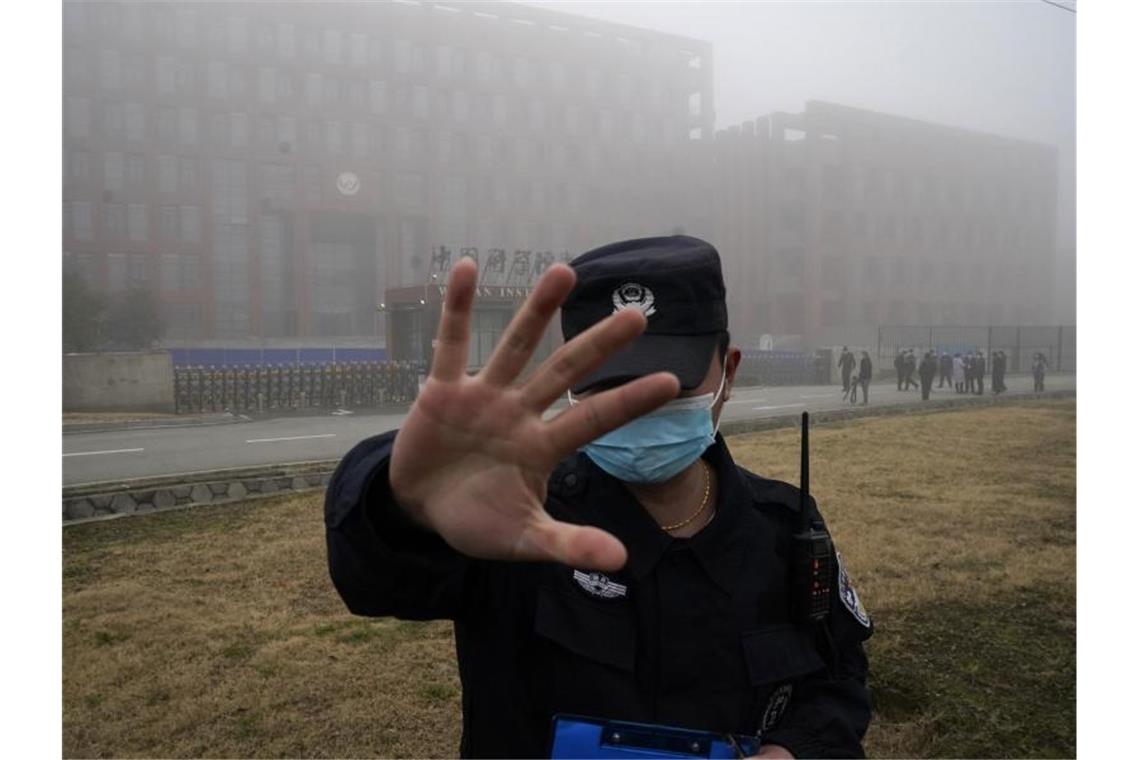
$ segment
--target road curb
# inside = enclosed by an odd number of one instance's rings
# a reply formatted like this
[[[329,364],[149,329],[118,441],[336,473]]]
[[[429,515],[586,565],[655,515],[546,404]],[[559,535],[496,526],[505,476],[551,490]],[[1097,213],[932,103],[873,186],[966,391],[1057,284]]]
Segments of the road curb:
[[[63,487],[62,492],[62,517],[65,526],[135,515],[182,509],[198,505],[232,503],[269,496],[311,491],[325,488],[340,459],[297,462],[268,466],[236,468],[154,477],[92,483]],[[812,414],[813,425],[841,424],[852,420],[871,417],[938,413],[950,410],[1031,402],[1044,398],[1075,398],[1076,390],[1066,390],[1035,394],[1026,393],[1007,396],[960,398],[922,402],[907,402],[894,405],[822,411]],[[801,416],[797,413],[753,420],[726,421],[719,430],[725,436],[784,428],[798,428]]]
[[[914,414],[922,414],[976,407],[1004,405],[1054,398],[1076,398],[1076,390],[1062,390],[1035,394],[1027,392],[1001,396],[979,396],[923,401],[913,401],[876,407],[855,405],[849,409],[828,410],[811,413],[811,424],[817,425],[842,423],[860,418]],[[790,427],[799,428],[801,421],[801,412],[751,420],[726,421],[720,428],[722,435],[732,435]]]
[[[117,432],[133,430],[170,429],[238,424],[253,421],[249,417],[230,415],[229,419],[192,420],[172,420],[168,422],[148,421],[143,421],[112,423],[83,423],[65,424],[62,430],[64,436],[85,433]]]

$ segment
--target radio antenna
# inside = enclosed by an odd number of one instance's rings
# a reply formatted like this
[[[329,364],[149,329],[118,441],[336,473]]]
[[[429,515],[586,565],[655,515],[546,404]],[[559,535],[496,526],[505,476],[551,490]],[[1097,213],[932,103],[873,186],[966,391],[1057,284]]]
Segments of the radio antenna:
[[[801,471],[800,504],[801,521],[806,530],[810,525],[810,519],[807,500],[809,493],[809,416],[808,411],[803,411],[801,421]]]

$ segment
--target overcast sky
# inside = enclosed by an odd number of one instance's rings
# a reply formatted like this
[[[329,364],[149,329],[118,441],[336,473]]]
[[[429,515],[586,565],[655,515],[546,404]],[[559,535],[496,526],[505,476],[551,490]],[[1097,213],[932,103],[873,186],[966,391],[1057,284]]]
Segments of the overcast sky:
[[[1013,1],[815,2],[647,2],[567,0],[530,0],[527,4],[703,39],[714,43],[716,125],[721,128],[777,110],[799,112],[807,99],[818,99],[1064,146],[1073,144],[1075,105],[1075,14],[1036,0]]]

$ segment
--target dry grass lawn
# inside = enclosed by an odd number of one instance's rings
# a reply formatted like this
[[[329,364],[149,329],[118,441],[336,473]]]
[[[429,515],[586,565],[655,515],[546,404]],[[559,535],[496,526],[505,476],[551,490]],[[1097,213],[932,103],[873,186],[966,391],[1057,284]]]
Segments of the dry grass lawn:
[[[455,755],[459,736],[459,689],[449,624],[357,619],[346,613],[326,574],[321,496],[311,494],[67,527],[63,546],[63,736],[65,757],[395,757]],[[859,420],[813,431],[813,488],[877,630],[869,644],[876,715],[865,743],[869,755],[894,757],[1075,756],[1075,401],[1041,401],[955,412]],[[798,432],[790,430],[738,436],[729,441],[738,462],[762,474],[798,481]]]

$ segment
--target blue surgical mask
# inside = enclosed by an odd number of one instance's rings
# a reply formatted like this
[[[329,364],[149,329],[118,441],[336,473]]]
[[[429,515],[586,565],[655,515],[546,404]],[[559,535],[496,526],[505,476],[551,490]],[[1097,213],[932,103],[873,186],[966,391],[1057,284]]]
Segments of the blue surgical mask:
[[[725,377],[724,372],[717,392],[675,400],[594,440],[583,448],[588,457],[603,470],[622,481],[633,483],[656,483],[665,481],[686,469],[715,441],[716,428],[712,419],[712,410],[724,387]],[[572,397],[571,404],[577,403]]]

